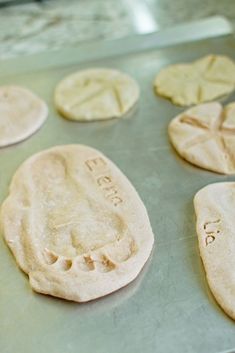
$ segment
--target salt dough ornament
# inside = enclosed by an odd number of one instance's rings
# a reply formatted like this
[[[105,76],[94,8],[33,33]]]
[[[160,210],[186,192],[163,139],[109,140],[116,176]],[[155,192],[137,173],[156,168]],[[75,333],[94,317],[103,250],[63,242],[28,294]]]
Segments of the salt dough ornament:
[[[168,129],[170,140],[179,155],[189,162],[201,168],[223,174],[235,174],[235,103],[232,103],[223,108],[221,104],[216,102],[213,102],[193,107],[179,115],[170,122]]]
[[[22,164],[16,172],[11,182],[9,195],[2,205],[0,218],[2,230],[7,243],[13,253],[20,268],[29,275],[30,284],[34,290],[38,292],[79,302],[88,301],[108,294],[128,284],[138,275],[148,258],[152,249],[154,238],[146,210],[136,191],[121,171],[109,160],[102,154],[96,150],[82,145],[67,145],[50,148],[31,157]]]
[[[235,64],[231,59],[225,56],[213,55],[208,55],[189,64],[175,64],[162,69],[155,79],[154,84],[156,93],[164,97],[168,98],[174,103],[181,106],[185,106],[207,102],[228,94],[234,90],[235,86]]]
[[[135,80],[126,74],[116,70],[97,68],[90,69],[79,71],[70,75],[61,81],[56,87],[54,99],[56,108],[65,118],[73,120],[81,121],[104,120],[112,118],[119,118],[125,115],[135,104],[139,97],[139,88]]]
[[[22,87],[9,85],[11,86],[1,86],[0,89],[0,147],[11,145],[21,141],[27,138],[37,131],[42,125],[46,119],[48,114],[48,109],[44,101],[28,90]]]
[[[204,266],[208,283],[213,294],[219,304],[228,315],[235,320],[235,231],[235,182],[226,182],[224,183],[218,183],[209,185],[200,190],[195,196],[194,200],[194,204],[197,220],[197,230],[200,254],[203,261]]]

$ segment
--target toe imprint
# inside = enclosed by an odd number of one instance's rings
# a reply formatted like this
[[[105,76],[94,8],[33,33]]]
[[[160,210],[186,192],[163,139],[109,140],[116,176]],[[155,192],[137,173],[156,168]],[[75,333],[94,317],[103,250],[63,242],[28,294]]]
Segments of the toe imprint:
[[[22,269],[29,274],[31,286],[37,291],[75,301],[85,301],[97,298],[112,292],[126,285],[136,277],[149,257],[153,242],[153,235],[146,211],[136,192],[124,175],[120,172],[115,165],[99,152],[86,146],[73,145],[55,147],[35,155],[21,165],[13,179],[10,190],[10,194],[3,204],[1,211],[1,221],[7,243],[12,250]]]

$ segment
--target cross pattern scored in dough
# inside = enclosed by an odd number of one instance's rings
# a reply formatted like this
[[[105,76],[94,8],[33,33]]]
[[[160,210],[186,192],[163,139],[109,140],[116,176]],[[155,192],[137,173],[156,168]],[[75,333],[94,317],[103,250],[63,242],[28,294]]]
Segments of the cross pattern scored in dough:
[[[194,107],[186,111],[173,119],[169,125],[169,136],[173,145],[179,154],[185,159],[191,163],[205,169],[224,174],[235,174],[235,103],[230,104],[223,109],[221,105],[217,102],[213,102]]]
[[[138,99],[139,95],[139,89],[137,83],[129,76],[119,71],[107,69],[90,69],[77,72],[67,77],[60,82],[56,88],[55,93],[55,104],[59,112],[66,118],[74,120],[80,120],[84,121],[105,119],[123,116],[135,103]]]
[[[31,285],[35,291],[77,301],[87,301],[107,294],[127,284],[137,276],[150,254],[153,243],[153,236],[146,211],[136,192],[127,179],[110,160],[94,149],[79,144],[55,147],[37,154],[28,159],[18,170],[13,178],[10,188],[10,194],[3,204],[1,210],[1,224],[6,241],[13,252],[19,265],[29,276]]]
[[[175,64],[162,69],[155,79],[154,84],[156,93],[164,97],[171,99],[173,103],[183,106],[202,103],[213,100],[233,91],[235,87],[235,64],[231,59],[225,56],[213,55],[209,55],[189,64]]]

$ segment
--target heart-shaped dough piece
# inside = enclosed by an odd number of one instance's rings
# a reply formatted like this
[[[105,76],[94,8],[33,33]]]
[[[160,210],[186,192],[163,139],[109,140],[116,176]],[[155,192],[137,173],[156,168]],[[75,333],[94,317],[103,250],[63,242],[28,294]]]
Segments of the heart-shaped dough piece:
[[[203,261],[208,283],[212,292],[220,306],[224,309],[225,312],[235,320],[235,210],[235,182],[227,182],[225,183],[218,183],[209,185],[200,190],[195,196],[194,200],[194,204],[197,220],[197,230],[200,254]]]
[[[182,113],[172,120],[168,129],[170,140],[178,153],[181,156],[189,162],[199,167],[219,173],[226,174],[235,174],[235,103],[232,103],[223,108],[221,104],[216,102],[212,102],[194,107]]]
[[[97,68],[90,69],[79,71],[70,75],[61,81],[56,87],[54,100],[57,110],[67,119],[82,121],[103,120],[117,117],[121,117],[127,113],[132,108],[139,98],[139,88],[136,82],[131,77],[126,74],[116,70]]]
[[[109,160],[102,154],[96,150],[82,145],[66,145],[52,148],[39,153],[26,160],[15,173],[10,186],[10,192],[1,209],[1,223],[3,234],[21,269],[29,275],[30,284],[35,291],[79,302],[88,301],[108,294],[124,286],[133,280],[141,270],[150,255],[154,239],[146,210],[136,191],[121,171]]]
[[[21,141],[29,137],[41,127],[48,115],[48,109],[44,101],[28,90],[22,87],[14,86],[1,86],[0,89],[0,147],[8,146]]]
[[[235,64],[231,59],[225,56],[209,55],[198,60],[190,64],[179,64],[171,65],[161,70],[159,74],[155,77],[154,85],[156,93],[171,100],[175,104],[183,106],[198,104],[213,100],[229,93],[233,91],[235,87]]]

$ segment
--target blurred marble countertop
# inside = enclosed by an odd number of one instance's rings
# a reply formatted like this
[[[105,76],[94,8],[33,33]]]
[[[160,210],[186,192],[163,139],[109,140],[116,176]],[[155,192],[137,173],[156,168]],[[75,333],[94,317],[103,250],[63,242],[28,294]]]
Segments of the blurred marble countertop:
[[[76,46],[85,41],[117,38],[136,33],[146,33],[172,26],[179,23],[186,22],[214,15],[223,15],[235,23],[235,0],[224,0],[221,3],[216,0],[121,0],[118,1],[114,0],[49,0],[42,2],[35,2],[5,7],[0,7],[0,59],[4,59],[21,55],[24,55],[67,47]]]

